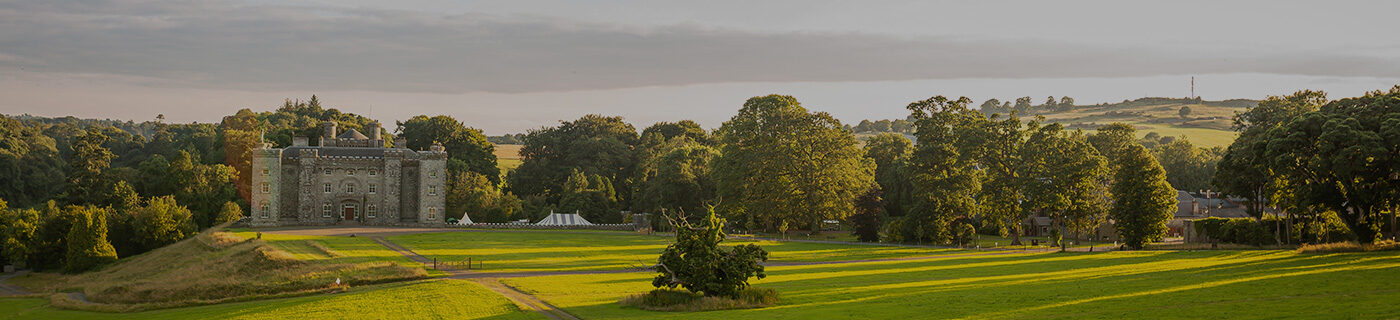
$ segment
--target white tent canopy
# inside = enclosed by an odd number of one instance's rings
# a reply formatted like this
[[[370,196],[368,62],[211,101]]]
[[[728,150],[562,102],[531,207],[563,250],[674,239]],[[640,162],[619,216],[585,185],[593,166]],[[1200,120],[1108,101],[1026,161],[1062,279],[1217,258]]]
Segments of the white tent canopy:
[[[475,223],[470,219],[468,215],[464,214],[462,218],[456,223],[459,225],[470,225]]]
[[[577,212],[572,214],[558,213],[551,211],[550,215],[535,223],[535,225],[594,225],[582,217]]]

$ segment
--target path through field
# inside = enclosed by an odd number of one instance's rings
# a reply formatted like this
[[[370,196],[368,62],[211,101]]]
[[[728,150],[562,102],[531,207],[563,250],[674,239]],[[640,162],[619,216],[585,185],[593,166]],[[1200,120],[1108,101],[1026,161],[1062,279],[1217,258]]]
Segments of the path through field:
[[[29,292],[21,288],[5,284],[5,280],[26,274],[30,271],[20,271],[17,272],[0,276],[0,297],[31,294]]]

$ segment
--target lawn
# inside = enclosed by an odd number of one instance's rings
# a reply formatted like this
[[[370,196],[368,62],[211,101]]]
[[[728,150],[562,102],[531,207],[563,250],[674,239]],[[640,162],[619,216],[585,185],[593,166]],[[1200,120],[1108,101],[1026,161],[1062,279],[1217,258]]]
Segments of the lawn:
[[[262,233],[261,236],[263,241],[283,251],[287,252],[297,259],[317,263],[337,264],[342,263],[359,263],[381,261],[388,261],[411,267],[423,267],[402,255],[383,246],[366,237],[322,236],[288,235],[284,234]],[[244,230],[231,230],[235,235],[245,238],[253,238],[257,236],[255,232]]]
[[[48,305],[47,299],[0,299],[0,319],[258,319],[520,319],[544,319],[541,315],[532,311],[524,311],[505,298],[475,283],[461,280],[440,280],[411,282],[353,288],[344,293],[269,300],[254,301],[129,313],[102,313],[56,309]]]
[[[387,239],[427,257],[445,261],[465,261],[470,257],[474,263],[481,263],[483,272],[551,271],[574,270],[601,270],[620,269],[654,264],[659,253],[673,240],[669,237],[605,232],[449,232],[416,234],[393,236]],[[770,260],[776,262],[855,260],[930,255],[965,252],[961,250],[817,243],[731,240],[726,245],[756,243],[770,252]]]
[[[1322,318],[1382,318],[1400,315],[1400,286],[1400,252],[1357,254],[1306,255],[1287,251],[1152,251],[1087,254],[1077,253],[1050,253],[968,257],[933,260],[783,267],[770,267],[768,278],[753,283],[760,287],[778,289],[784,302],[777,306],[763,309],[686,313],[653,312],[617,305],[619,298],[651,289],[651,274],[642,273],[518,278],[503,280],[581,318],[633,319],[648,318],[723,319],[938,318]]]

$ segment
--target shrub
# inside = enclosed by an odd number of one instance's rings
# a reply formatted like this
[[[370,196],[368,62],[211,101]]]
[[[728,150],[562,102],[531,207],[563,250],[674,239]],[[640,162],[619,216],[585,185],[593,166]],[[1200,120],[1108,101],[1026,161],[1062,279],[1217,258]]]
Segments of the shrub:
[[[680,290],[664,289],[656,289],[646,293],[629,296],[619,301],[620,304],[653,311],[682,311],[686,312],[734,309],[759,308],[775,305],[779,302],[778,294],[774,289],[758,288],[747,288],[738,292],[732,297],[708,297],[690,292]]]
[[[240,220],[244,217],[242,208],[236,203],[231,201],[225,203],[218,215],[217,215],[213,224],[216,225],[222,225],[222,224]]]
[[[1355,252],[1391,251],[1400,250],[1400,242],[1391,240],[1377,242],[1372,244],[1360,244],[1353,242],[1342,242],[1319,244],[1310,244],[1302,246],[1298,249],[1298,253],[1332,253]]]
[[[195,225],[192,219],[192,214],[189,209],[176,203],[176,198],[169,196],[151,198],[146,206],[141,208],[134,213],[133,222],[133,228],[140,239],[139,243],[143,246],[143,251],[147,251],[162,247],[179,241],[193,234],[195,230]]]
[[[675,289],[678,285],[692,292],[710,296],[722,296],[735,297],[740,291],[748,286],[748,278],[755,277],[762,279],[766,276],[762,262],[767,261],[768,253],[755,244],[738,245],[727,251],[720,248],[719,243],[726,237],[722,229],[726,222],[715,214],[713,207],[709,207],[705,225],[701,227],[693,227],[683,219],[677,219],[675,225],[677,230],[675,243],[668,246],[658,259],[657,270],[660,274],[653,281],[653,286]]]

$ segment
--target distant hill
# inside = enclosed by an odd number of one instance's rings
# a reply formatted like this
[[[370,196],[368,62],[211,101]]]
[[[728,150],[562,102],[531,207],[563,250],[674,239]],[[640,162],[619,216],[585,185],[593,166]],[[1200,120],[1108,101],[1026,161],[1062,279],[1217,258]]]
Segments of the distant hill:
[[[1130,123],[1137,127],[1139,138],[1154,133],[1163,137],[1177,137],[1184,136],[1194,144],[1203,147],[1228,146],[1238,134],[1231,129],[1233,115],[1257,105],[1259,100],[1237,99],[1210,101],[1194,98],[1146,97],[1122,102],[1085,105],[1055,104],[1027,105],[1020,114],[1022,118],[1028,120],[1038,115],[1045,117],[1047,121],[1059,123],[1069,128],[1091,131],[1103,125],[1116,122]],[[861,141],[880,133],[889,132],[902,133],[909,137],[913,128],[907,125],[906,119],[889,120],[863,120],[854,126],[847,125]],[[1010,109],[1013,105],[1008,101],[1003,108]],[[1182,107],[1188,108],[1189,112],[1183,114]]]
[[[1185,136],[1196,145],[1205,147],[1228,146],[1238,134],[1231,130],[1232,118],[1236,112],[1241,112],[1258,104],[1258,100],[1238,99],[1215,101],[1185,98],[1165,98],[1149,97],[1117,103],[1077,106],[1069,110],[1054,112],[1035,112],[1048,120],[1073,128],[1092,130],[1102,125],[1115,122],[1132,123],[1139,131],[1140,137],[1154,132],[1164,137],[1169,136],[1174,137]],[[1189,112],[1183,114],[1182,107],[1188,108]]]

